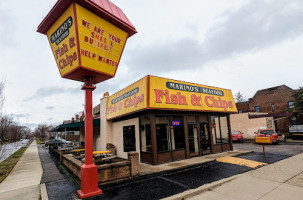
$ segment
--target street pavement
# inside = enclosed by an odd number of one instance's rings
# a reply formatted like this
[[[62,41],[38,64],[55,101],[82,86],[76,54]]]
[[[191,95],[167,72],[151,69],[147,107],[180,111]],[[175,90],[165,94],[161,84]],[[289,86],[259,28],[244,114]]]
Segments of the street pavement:
[[[179,200],[184,199],[191,200],[206,199],[210,200],[215,199],[238,200],[258,200],[256,199],[265,200],[283,200],[287,199],[292,200],[301,200],[303,193],[303,153],[302,153],[263,167],[230,178],[225,181],[224,179],[208,185],[200,187],[194,190],[190,190],[183,193],[166,198],[165,200]]]
[[[30,144],[25,152],[13,169],[9,175],[0,185],[0,200],[14,200],[19,199],[21,200],[26,199],[24,200],[30,199],[28,200],[40,199],[40,182],[43,170],[41,164],[36,143],[36,141],[34,141]]]
[[[12,154],[18,150],[22,147],[26,146],[26,143],[23,143],[20,141],[16,142],[7,144],[3,144],[0,149],[0,163]]]
[[[300,153],[303,153],[303,141],[289,140],[286,142],[282,142],[281,140],[279,145],[275,145],[267,144],[265,146],[265,153],[273,153],[281,155],[286,155],[291,156],[296,155]],[[258,144],[254,144],[254,142],[250,141],[246,141],[243,143],[233,143],[233,146],[235,150],[251,150],[257,153],[263,154],[263,145]]]

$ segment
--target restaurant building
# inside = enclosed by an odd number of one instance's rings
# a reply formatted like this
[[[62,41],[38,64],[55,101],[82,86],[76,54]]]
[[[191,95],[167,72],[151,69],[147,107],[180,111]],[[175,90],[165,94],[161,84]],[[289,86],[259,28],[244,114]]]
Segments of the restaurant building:
[[[122,158],[127,158],[127,152],[134,151],[138,152],[140,161],[145,163],[149,163],[154,165],[214,153],[232,150],[233,148],[230,135],[230,113],[237,113],[237,109],[235,105],[232,93],[230,90],[163,78],[148,75],[111,96],[106,92],[100,103],[100,135],[94,136],[94,140],[96,149],[101,150],[105,149],[108,143],[113,144],[116,148],[116,155]]]

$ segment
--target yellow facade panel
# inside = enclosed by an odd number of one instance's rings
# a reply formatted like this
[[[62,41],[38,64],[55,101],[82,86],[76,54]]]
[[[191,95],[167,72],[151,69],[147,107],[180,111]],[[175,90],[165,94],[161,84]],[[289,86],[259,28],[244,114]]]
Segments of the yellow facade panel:
[[[157,77],[151,76],[150,79],[150,108],[170,109],[183,110],[195,110],[199,111],[222,112],[237,112],[236,106],[234,102],[233,96],[230,90],[218,88],[196,84],[179,81]]]
[[[141,110],[147,108],[147,81],[148,79],[149,78],[145,77],[129,86],[115,94],[109,97],[108,101],[107,112],[107,119],[111,119],[116,117],[135,112],[136,111]]]

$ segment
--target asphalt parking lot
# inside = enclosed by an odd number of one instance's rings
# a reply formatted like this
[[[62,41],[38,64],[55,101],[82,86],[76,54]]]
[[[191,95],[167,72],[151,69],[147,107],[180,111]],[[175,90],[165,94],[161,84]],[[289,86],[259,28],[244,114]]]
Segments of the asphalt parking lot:
[[[96,197],[92,199],[159,199],[171,196],[187,190],[196,188],[208,183],[210,183],[225,178],[251,170],[249,167],[225,163],[214,161],[215,162],[206,163],[196,167],[174,172],[168,174],[147,179],[137,182],[130,183],[112,187],[109,186],[101,188],[104,192],[100,197]],[[234,143],[234,149],[249,150],[255,151],[256,152],[244,155],[238,157],[245,159],[261,162],[269,164],[279,161],[303,152],[303,143],[285,143],[283,142],[278,145],[265,145],[265,149],[266,153],[264,157],[263,152],[263,146],[249,142],[242,143]]]
[[[303,152],[303,141],[295,141],[291,142],[281,142],[277,145],[266,144],[265,147],[265,152],[271,154],[271,153],[279,155],[287,155],[291,156],[296,155]],[[234,143],[233,145],[234,149],[245,150],[251,150],[257,153],[263,153],[263,146],[259,144],[254,144],[254,142],[250,141],[246,141],[243,143]]]
[[[99,197],[93,199],[110,199],[114,200],[127,199],[159,199],[171,196],[189,189],[193,189],[205,184],[209,183],[231,176],[251,170],[250,168],[243,166],[236,165],[224,163],[213,161],[215,162],[206,163],[199,166],[194,167],[160,176],[158,176],[143,180],[139,182],[135,182],[128,184],[121,185],[114,187],[110,187],[100,188],[103,190],[104,194]]]

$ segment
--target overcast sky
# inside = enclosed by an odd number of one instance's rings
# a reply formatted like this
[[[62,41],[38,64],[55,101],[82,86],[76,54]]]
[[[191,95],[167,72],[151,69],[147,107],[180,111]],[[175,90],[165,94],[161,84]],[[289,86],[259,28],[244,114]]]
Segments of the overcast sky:
[[[286,0],[181,0],[111,0],[122,9],[139,32],[130,38],[127,43],[115,78],[99,84],[94,92],[94,105],[98,104],[100,99],[107,90],[111,95],[148,74],[185,81],[230,89],[234,94],[240,91],[247,98],[252,97],[257,90],[284,84],[295,89],[303,86],[302,78],[303,70],[303,0]],[[5,91],[6,101],[4,107],[5,114],[10,115],[21,124],[34,128],[40,123],[45,123],[57,125],[64,120],[69,119],[76,113],[83,110],[84,98],[84,92],[80,89],[82,83],[61,78],[49,45],[46,36],[36,32],[37,27],[56,2],[56,0],[0,0],[0,78],[6,81]]]

